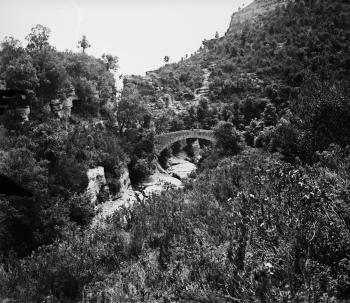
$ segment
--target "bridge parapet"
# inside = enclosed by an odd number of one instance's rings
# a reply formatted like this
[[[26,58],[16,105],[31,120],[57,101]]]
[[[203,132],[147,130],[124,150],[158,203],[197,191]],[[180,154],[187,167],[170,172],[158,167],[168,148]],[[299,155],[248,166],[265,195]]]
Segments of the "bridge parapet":
[[[191,138],[208,140],[214,144],[216,143],[216,139],[212,130],[196,129],[192,129],[190,130],[185,130],[157,135],[156,134],[154,144],[155,142],[155,152],[158,156],[164,149],[169,147],[176,142],[179,141]]]

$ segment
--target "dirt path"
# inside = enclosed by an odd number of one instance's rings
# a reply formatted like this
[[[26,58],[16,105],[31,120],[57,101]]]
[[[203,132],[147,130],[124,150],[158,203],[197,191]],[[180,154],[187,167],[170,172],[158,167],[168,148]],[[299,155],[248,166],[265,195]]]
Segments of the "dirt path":
[[[201,87],[195,91],[195,98],[194,100],[197,106],[199,104],[199,100],[202,98],[207,98],[209,95],[209,78],[211,73],[208,69],[204,68],[203,70],[204,74],[204,79]]]

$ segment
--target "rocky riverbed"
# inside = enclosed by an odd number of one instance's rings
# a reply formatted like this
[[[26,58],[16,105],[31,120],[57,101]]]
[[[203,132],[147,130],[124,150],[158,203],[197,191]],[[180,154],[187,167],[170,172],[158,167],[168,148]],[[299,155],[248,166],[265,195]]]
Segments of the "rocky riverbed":
[[[181,155],[171,157],[168,162],[169,163],[169,167],[167,171],[170,175],[178,179],[184,179],[188,178],[189,175],[197,169],[197,165],[191,162],[190,161],[185,154],[179,154]]]
[[[134,188],[130,185],[123,187],[119,195],[114,199],[101,204],[97,206],[98,210],[98,214],[94,220],[93,225],[99,225],[103,224],[103,220],[111,215],[119,208],[123,205],[129,206],[138,200],[143,200],[155,193],[160,192],[165,189],[167,185],[171,185],[177,188],[182,188],[183,184],[181,180],[188,178],[189,175],[197,169],[197,165],[191,162],[191,161],[185,153],[180,153],[179,155],[171,157],[168,162],[168,167],[166,171],[159,165],[153,174],[146,179],[141,185],[136,188]]]
[[[197,169],[197,166],[193,163],[188,158],[183,152],[177,156],[172,156],[168,161],[169,167],[165,171],[159,164],[154,174],[151,175],[147,180],[142,183],[140,187],[140,191],[136,191],[136,195],[138,195],[138,198],[142,200],[143,198],[148,197],[153,193],[159,192],[163,190],[167,183],[181,189],[183,185],[181,180],[186,179],[191,173]]]

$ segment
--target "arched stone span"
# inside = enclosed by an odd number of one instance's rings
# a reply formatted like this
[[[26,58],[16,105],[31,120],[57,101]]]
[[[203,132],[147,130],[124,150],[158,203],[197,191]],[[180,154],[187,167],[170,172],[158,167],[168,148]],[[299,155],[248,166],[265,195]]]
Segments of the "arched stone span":
[[[207,140],[213,143],[214,144],[216,143],[216,139],[212,130],[194,129],[190,129],[192,130],[175,131],[177,132],[166,133],[158,135],[155,136],[154,145],[154,149],[156,154],[159,155],[166,148],[171,147],[174,143],[178,141],[192,138],[195,139],[202,139]]]

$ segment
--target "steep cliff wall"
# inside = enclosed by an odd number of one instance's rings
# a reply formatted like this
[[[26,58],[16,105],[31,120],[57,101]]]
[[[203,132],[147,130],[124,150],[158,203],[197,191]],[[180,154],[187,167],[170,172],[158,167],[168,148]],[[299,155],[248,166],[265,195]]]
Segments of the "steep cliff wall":
[[[281,6],[285,5],[289,2],[294,0],[255,0],[254,2],[242,9],[234,13],[232,16],[229,28],[226,34],[231,35],[229,34],[234,34],[241,31],[247,22],[253,22],[260,16],[266,14],[271,11]]]

